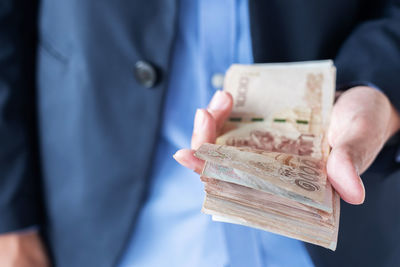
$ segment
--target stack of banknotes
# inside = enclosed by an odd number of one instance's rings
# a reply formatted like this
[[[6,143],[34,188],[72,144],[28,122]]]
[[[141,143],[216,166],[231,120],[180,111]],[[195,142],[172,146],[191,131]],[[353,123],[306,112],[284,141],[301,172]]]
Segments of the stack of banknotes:
[[[205,185],[206,194],[202,210],[205,214],[210,214],[214,220],[254,227],[335,250],[337,242],[340,210],[340,199],[327,179],[326,164],[329,151],[326,134],[334,98],[336,70],[331,60],[322,61],[276,64],[232,65],[227,72],[224,81],[224,90],[230,93],[234,98],[233,110],[220,135],[215,144],[204,144],[196,151],[195,156],[206,161],[201,177]]]

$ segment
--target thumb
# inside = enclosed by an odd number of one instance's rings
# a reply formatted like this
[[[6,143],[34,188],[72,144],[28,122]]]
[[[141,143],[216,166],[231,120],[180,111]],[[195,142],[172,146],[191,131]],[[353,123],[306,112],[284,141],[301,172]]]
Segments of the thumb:
[[[359,175],[359,172],[361,164],[361,154],[354,148],[352,146],[345,143],[333,148],[329,156],[327,164],[327,172],[329,180],[342,199],[351,204],[363,204],[365,197],[365,189],[362,181]]]

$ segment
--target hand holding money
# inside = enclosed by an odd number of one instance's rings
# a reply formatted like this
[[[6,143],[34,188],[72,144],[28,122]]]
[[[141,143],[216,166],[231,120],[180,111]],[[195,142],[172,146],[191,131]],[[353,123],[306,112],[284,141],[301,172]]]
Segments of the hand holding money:
[[[329,144],[334,148],[328,160],[327,167],[329,178],[344,200],[354,204],[362,203],[364,199],[364,190],[356,169],[363,171],[372,161],[385,141],[398,127],[398,117],[391,106],[383,95],[374,89],[366,88],[355,88],[346,92],[335,107],[333,113],[332,123],[328,133]],[[229,114],[232,106],[232,100],[228,93],[218,92],[212,101],[208,110],[201,110],[197,112],[192,145],[196,149],[203,143],[213,143],[218,135],[224,121]],[[307,109],[301,108],[294,111],[299,117],[291,122],[301,132],[305,130],[318,133],[319,126],[326,115],[316,116],[313,123],[309,120],[310,113]],[[220,197],[229,196],[231,200],[235,192],[243,192],[248,189],[239,188],[221,183],[202,177],[205,182],[207,193]],[[255,147],[260,147],[268,151],[274,151],[274,147],[257,143],[260,138],[271,138],[271,136],[257,136],[257,131],[252,131],[252,138],[232,136],[221,141],[225,144],[236,145],[246,144]],[[199,172],[202,169],[204,162],[193,156],[193,151],[187,150],[181,150],[174,156],[180,163]],[[286,216],[290,217],[297,212],[305,223],[309,223],[303,204],[310,205],[315,208],[327,208],[315,203],[302,203],[289,212]],[[207,205],[212,208],[210,214],[214,214],[224,205],[224,210],[229,210],[229,206],[219,203],[217,198],[207,197],[204,208],[207,213]],[[256,221],[248,221],[245,225],[262,228],[318,244],[318,242],[292,233],[281,233],[279,229],[271,229],[270,224],[263,227],[258,226]],[[282,203],[286,201],[267,194],[263,195],[257,191],[247,192],[266,201],[271,200],[267,206],[273,208],[275,203]],[[287,127],[293,115],[285,111],[281,111],[274,115],[273,121],[278,125],[284,122]],[[364,123],[369,120],[378,119],[378,125],[383,127],[386,131],[376,128],[366,131],[373,134],[368,140]],[[293,152],[293,147],[289,141],[283,148],[294,154],[307,154],[307,146]],[[320,231],[325,231],[331,227],[338,228],[331,222],[335,219],[331,212],[331,217],[321,214],[331,221],[323,227]],[[368,115],[369,110],[381,111],[380,115],[386,115],[384,120]],[[211,165],[205,168],[206,173],[221,176],[221,172],[216,172],[215,166]],[[263,118],[255,116],[240,119],[250,119],[256,121]],[[257,198],[245,204],[255,206],[257,202]],[[241,96],[236,95],[236,103],[240,107]],[[313,95],[319,95],[312,92],[309,96],[307,101],[313,101]],[[328,242],[319,244],[331,248],[333,245]],[[322,216],[316,209],[312,210],[311,214]],[[333,238],[333,232],[326,237],[328,241]],[[318,76],[310,78],[312,82],[318,81]],[[319,115],[322,106],[315,105]],[[266,105],[266,109],[274,105],[266,99],[270,106]],[[217,147],[203,147],[216,151]],[[247,210],[241,209],[239,214],[245,214]],[[236,195],[238,202],[244,198]],[[285,144],[285,140],[280,140],[279,144]],[[220,206],[212,211],[213,205]],[[251,106],[245,109],[258,109]],[[305,227],[302,232],[308,235]],[[251,187],[255,184],[243,184]],[[361,101],[361,108],[356,104]],[[369,99],[374,101],[362,103]],[[233,129],[236,135],[241,134]],[[294,203],[289,204],[293,207],[297,205]],[[221,151],[230,155],[229,151]],[[349,115],[347,120],[342,117]],[[207,154],[204,148],[203,156]],[[256,99],[253,106],[257,106]],[[320,141],[313,141],[314,145]],[[274,212],[268,209],[269,214]],[[282,97],[277,91],[276,95]],[[232,182],[240,184],[237,180]],[[245,161],[246,157],[239,160]],[[230,119],[236,120],[235,116]],[[268,169],[269,173],[274,170]],[[323,221],[319,221],[322,226]],[[239,223],[237,220],[232,222]],[[287,98],[291,97],[282,95]]]
[[[369,166],[389,137],[393,135],[400,127],[400,120],[397,112],[390,103],[385,95],[373,88],[363,86],[350,89],[340,96],[339,100],[334,105],[331,119],[331,123],[328,133],[328,140],[332,150],[328,158],[327,174],[330,181],[343,200],[351,204],[361,204],[364,200],[365,192],[357,173],[362,174]],[[195,119],[200,127],[194,129],[192,141],[192,149],[180,149],[174,156],[177,161],[186,167],[200,173],[205,162],[193,156],[194,150],[204,143],[214,143],[217,135],[216,129],[222,127],[224,119],[228,118],[232,108],[232,96],[227,92],[217,91],[212,100],[214,108],[201,109],[197,111]],[[204,118],[205,127],[201,127],[201,122]]]

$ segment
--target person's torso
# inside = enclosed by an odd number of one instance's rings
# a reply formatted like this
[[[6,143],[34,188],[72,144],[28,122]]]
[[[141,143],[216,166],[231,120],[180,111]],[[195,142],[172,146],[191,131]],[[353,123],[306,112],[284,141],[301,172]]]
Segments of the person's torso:
[[[39,27],[40,35],[40,45],[38,53],[38,104],[42,163],[47,218],[44,230],[57,266],[108,266],[115,264],[129,238],[148,187],[152,160],[161,123],[161,114],[171,67],[172,49],[176,32],[178,6],[176,1],[159,0],[137,1],[76,1],[58,2],[42,0]],[[363,1],[332,1],[325,2],[301,3],[297,1],[250,1],[250,18],[255,62],[290,61],[334,58],[342,43],[361,20],[374,12],[374,7],[364,8]],[[368,217],[378,210],[381,217],[389,216],[385,207],[389,201],[377,193],[385,189],[388,195],[399,185],[398,180],[389,179],[380,185],[379,173],[372,175],[369,191],[371,200],[361,207],[356,208],[343,206],[341,231],[337,253],[331,255],[323,250],[312,248],[314,259],[324,264],[345,262],[349,250],[353,250],[354,255],[361,256],[364,251],[375,251],[376,262],[391,254],[394,243],[387,230],[378,230],[384,223]],[[144,81],[135,79],[135,64],[142,59],[156,68],[157,82],[153,88],[146,88]],[[390,218],[395,221],[400,217],[397,211],[392,211]],[[372,255],[364,255],[366,259],[359,262],[374,262]],[[390,231],[398,232],[400,227],[390,223]],[[364,224],[359,233],[355,231],[357,224]],[[357,247],[361,239],[364,246]],[[360,233],[366,236],[362,239]]]

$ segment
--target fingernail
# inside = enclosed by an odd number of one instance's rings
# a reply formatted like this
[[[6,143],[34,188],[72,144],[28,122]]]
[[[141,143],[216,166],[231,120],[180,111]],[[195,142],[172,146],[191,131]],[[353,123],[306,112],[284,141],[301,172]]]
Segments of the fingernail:
[[[177,161],[179,161],[180,157],[180,153],[178,152],[181,150],[179,150],[175,152],[172,157]]]
[[[361,202],[361,204],[364,202],[365,198],[365,193],[366,195],[365,188],[365,187],[361,178],[360,176],[359,178],[359,182],[361,186],[363,189],[363,198]]]
[[[185,150],[178,150],[173,156],[173,157],[177,162],[185,167],[190,169],[194,171],[196,166],[192,163],[189,161],[187,161],[185,156],[187,156],[187,154],[185,154]]]
[[[365,198],[365,187],[361,178],[359,169],[358,165],[354,165],[355,170],[357,175],[359,178],[359,184],[361,185],[363,192],[363,198],[361,202],[359,203],[362,204],[364,202]]]
[[[205,113],[204,115],[205,110],[201,109],[197,109],[195,116],[194,127],[194,132],[200,132],[202,131],[205,124]]]
[[[227,102],[224,96],[225,93],[220,90],[218,90],[214,95],[209,105],[209,109],[214,110],[220,110],[224,109],[227,104]]]
[[[178,150],[178,152],[177,150],[173,156],[174,159],[179,163],[181,163],[183,159],[181,150]]]

